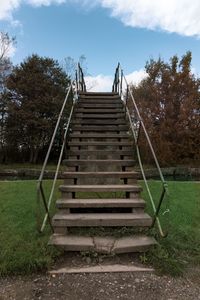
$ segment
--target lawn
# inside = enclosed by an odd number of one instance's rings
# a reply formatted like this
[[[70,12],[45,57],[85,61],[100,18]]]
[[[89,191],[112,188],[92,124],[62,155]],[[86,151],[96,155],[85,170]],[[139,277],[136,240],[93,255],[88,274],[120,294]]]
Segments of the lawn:
[[[0,229],[1,227],[0,236],[0,274],[17,273],[27,273],[31,271],[36,271],[45,269],[53,260],[57,253],[55,250],[47,246],[50,231],[48,227],[44,234],[39,234],[36,229],[36,181],[31,180],[29,181],[0,181]],[[49,190],[51,181],[46,181],[47,190],[48,188]]]
[[[174,274],[181,274],[186,266],[189,264],[200,265],[200,182],[182,182],[168,181],[169,191],[169,195],[163,203],[163,207],[161,211],[160,218],[164,230],[169,232],[166,238],[162,239],[158,237],[159,246],[151,251],[143,260],[154,264],[156,268],[160,268],[164,272]],[[158,199],[158,192],[161,184],[157,181],[150,181],[151,189],[156,199]],[[147,195],[144,191],[143,195],[147,200]],[[148,210],[151,211],[149,208],[150,206],[148,202]],[[154,232],[157,237],[158,234]]]
[[[0,184],[0,247],[0,275],[22,273],[28,273],[33,271],[46,270],[58,254],[60,253],[47,245],[50,230],[48,228],[43,235],[36,232],[36,181],[2,181]],[[152,263],[158,268],[166,272],[174,274],[179,274],[188,263],[200,263],[200,228],[199,224],[200,208],[200,183],[190,182],[169,182],[169,187],[170,195],[164,203],[161,215],[161,219],[164,230],[168,230],[168,237],[164,239],[159,239],[159,246],[146,255],[141,255],[141,260],[145,263]],[[154,195],[158,199],[158,192],[160,187],[158,181],[150,181],[150,185]],[[51,181],[46,181],[47,190],[49,190]],[[157,235],[155,229],[151,233]],[[145,191],[142,195],[147,198]],[[147,210],[151,211],[148,204]],[[55,199],[59,196],[56,193]]]

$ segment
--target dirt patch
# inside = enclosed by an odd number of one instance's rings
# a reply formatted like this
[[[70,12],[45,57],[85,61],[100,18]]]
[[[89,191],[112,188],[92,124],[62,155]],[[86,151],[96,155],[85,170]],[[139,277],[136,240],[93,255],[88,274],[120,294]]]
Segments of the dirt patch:
[[[161,277],[154,274],[118,273],[107,274],[78,274],[53,276],[43,275],[38,275],[27,277],[18,277],[3,279],[0,280],[0,299],[5,300],[9,299],[16,300],[28,299],[61,300],[98,300],[134,299],[143,300],[141,299],[156,300],[167,300],[174,299],[179,300],[188,299],[200,299],[200,282],[193,282],[188,278],[172,278],[164,276]]]
[[[90,274],[73,274],[51,275],[47,274],[41,275],[23,276],[12,277],[0,279],[0,300],[34,300],[38,299],[45,300],[109,300],[114,300],[118,299],[127,300],[131,299],[146,300],[195,300],[200,299],[200,268],[188,270],[184,277],[174,278],[167,276],[159,276],[153,273],[112,273]],[[135,258],[127,255],[119,258],[105,257],[107,258],[83,255],[77,255],[71,254],[64,257],[53,268],[63,267],[65,265],[72,266],[95,265],[101,260],[101,264],[106,264],[117,259],[118,263],[134,263],[139,265],[138,261],[135,262]]]

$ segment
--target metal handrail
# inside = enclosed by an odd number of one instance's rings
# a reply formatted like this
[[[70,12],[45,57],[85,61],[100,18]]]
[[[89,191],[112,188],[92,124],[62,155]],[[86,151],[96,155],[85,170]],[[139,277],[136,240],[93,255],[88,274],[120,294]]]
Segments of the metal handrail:
[[[76,72],[76,77],[75,86],[72,81],[67,89],[67,93],[60,111],[56,124],[50,143],[42,168],[37,184],[37,200],[39,205],[42,197],[43,204],[46,212],[43,219],[42,223],[37,226],[39,232],[43,232],[44,229],[47,222],[47,220],[53,232],[54,230],[51,222],[50,209],[54,193],[56,183],[64,151],[66,143],[67,135],[71,121],[75,105],[78,98],[79,91],[80,92],[86,91],[86,87],[84,79],[84,75],[82,69],[78,63],[78,69]],[[73,98],[73,102],[64,133],[63,140],[59,157],[54,177],[48,201],[43,188],[43,180],[45,171],[49,158],[55,139],[62,116],[67,103],[71,92],[74,94]]]
[[[47,201],[43,188],[43,184],[42,186],[45,171],[49,158],[58,129],[66,104],[69,98],[70,93],[73,89],[72,82],[69,87],[67,89],[67,93],[60,111],[54,131],[52,136],[46,156],[43,165],[38,181],[37,186],[37,199],[38,203],[40,203],[41,196],[42,198],[46,213],[45,214],[41,227],[39,229],[39,223],[38,226],[38,230],[39,232],[43,232],[45,226],[48,219],[48,221],[53,232],[53,227],[52,227],[50,215],[49,211],[51,204],[54,192],[56,182],[58,175],[59,170],[65,144],[66,140],[67,133],[71,119],[71,116],[73,111],[74,105],[74,101],[70,113],[64,135],[63,143],[62,145],[60,154],[54,177],[53,183],[51,189],[50,195],[48,201]]]
[[[129,120],[132,133],[135,141],[137,156],[142,175],[145,184],[150,200],[154,214],[152,224],[152,228],[156,222],[157,224],[160,234],[163,238],[168,234],[163,232],[161,224],[159,218],[159,214],[162,203],[165,196],[166,192],[168,192],[167,184],[164,178],[157,158],[149,136],[142,118],[141,116],[133,95],[126,78],[121,67],[120,63],[118,63],[115,74],[112,89],[113,92],[117,92],[123,99],[123,79],[126,85],[126,94],[124,103],[127,115]],[[162,183],[162,190],[157,207],[156,206],[150,189],[148,183],[145,173],[140,153],[139,144],[139,137],[141,128],[143,129],[144,133],[152,154]],[[130,94],[131,99],[136,113],[136,119],[139,124],[138,133],[134,128],[129,109],[127,105],[128,95]]]

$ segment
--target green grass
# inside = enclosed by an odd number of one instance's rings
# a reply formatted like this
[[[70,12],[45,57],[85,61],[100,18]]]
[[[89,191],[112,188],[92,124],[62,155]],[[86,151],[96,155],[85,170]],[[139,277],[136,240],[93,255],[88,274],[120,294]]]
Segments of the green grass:
[[[38,164],[22,163],[15,163],[13,164],[0,164],[0,169],[4,169],[2,170],[9,169],[15,170],[24,169],[37,169],[41,170],[43,164]],[[56,168],[56,164],[51,163],[47,165],[46,169],[49,170],[55,170]]]
[[[163,203],[163,207],[160,214],[160,218],[164,231],[168,231],[168,236],[163,239],[159,238],[157,231],[154,229],[152,233],[158,238],[159,246],[150,251],[145,259],[150,262],[158,269],[165,273],[169,273],[173,275],[177,275],[182,274],[186,266],[190,264],[200,265],[200,228],[199,224],[200,218],[200,183],[190,182],[168,182],[169,188],[169,195]],[[160,184],[156,181],[150,181],[150,186],[156,200],[159,198]],[[142,195],[147,199],[148,199],[146,191]],[[149,201],[147,210],[151,212]]]
[[[36,181],[15,181],[10,182],[2,181],[0,184],[0,229],[0,275],[23,273],[28,273],[41,270],[46,270],[49,266],[60,253],[53,248],[46,245],[51,231],[48,228],[43,235],[37,233],[36,226]],[[199,224],[200,208],[200,183],[188,182],[169,182],[169,187],[170,195],[163,204],[161,215],[161,220],[164,230],[168,230],[168,236],[164,239],[159,239],[156,229],[150,232],[157,237],[160,245],[147,254],[140,257],[143,262],[151,263],[161,271],[175,275],[181,273],[188,264],[200,264],[200,228]],[[156,181],[150,181],[151,188],[156,200],[159,196],[160,184]],[[147,195],[144,191],[143,195],[147,200],[148,204],[147,209],[150,213],[151,211]],[[45,184],[46,190],[49,191],[51,182],[46,180]],[[129,234],[129,230],[124,228],[122,233]],[[54,199],[58,198],[58,193],[56,193]]]
[[[36,229],[36,181],[27,181],[3,182],[0,182],[0,229],[0,275],[4,275],[12,273],[28,273],[32,271],[44,270],[53,260],[57,253],[53,248],[47,246],[50,231],[47,229],[43,235],[39,234]],[[51,181],[46,181],[47,190],[49,190]]]

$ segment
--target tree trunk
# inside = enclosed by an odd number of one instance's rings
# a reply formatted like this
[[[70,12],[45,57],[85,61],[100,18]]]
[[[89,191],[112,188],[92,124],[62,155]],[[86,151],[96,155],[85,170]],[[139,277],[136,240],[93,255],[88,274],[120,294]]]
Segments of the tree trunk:
[[[38,159],[39,149],[40,148],[36,148],[34,152],[33,161],[34,164],[36,164]]]

